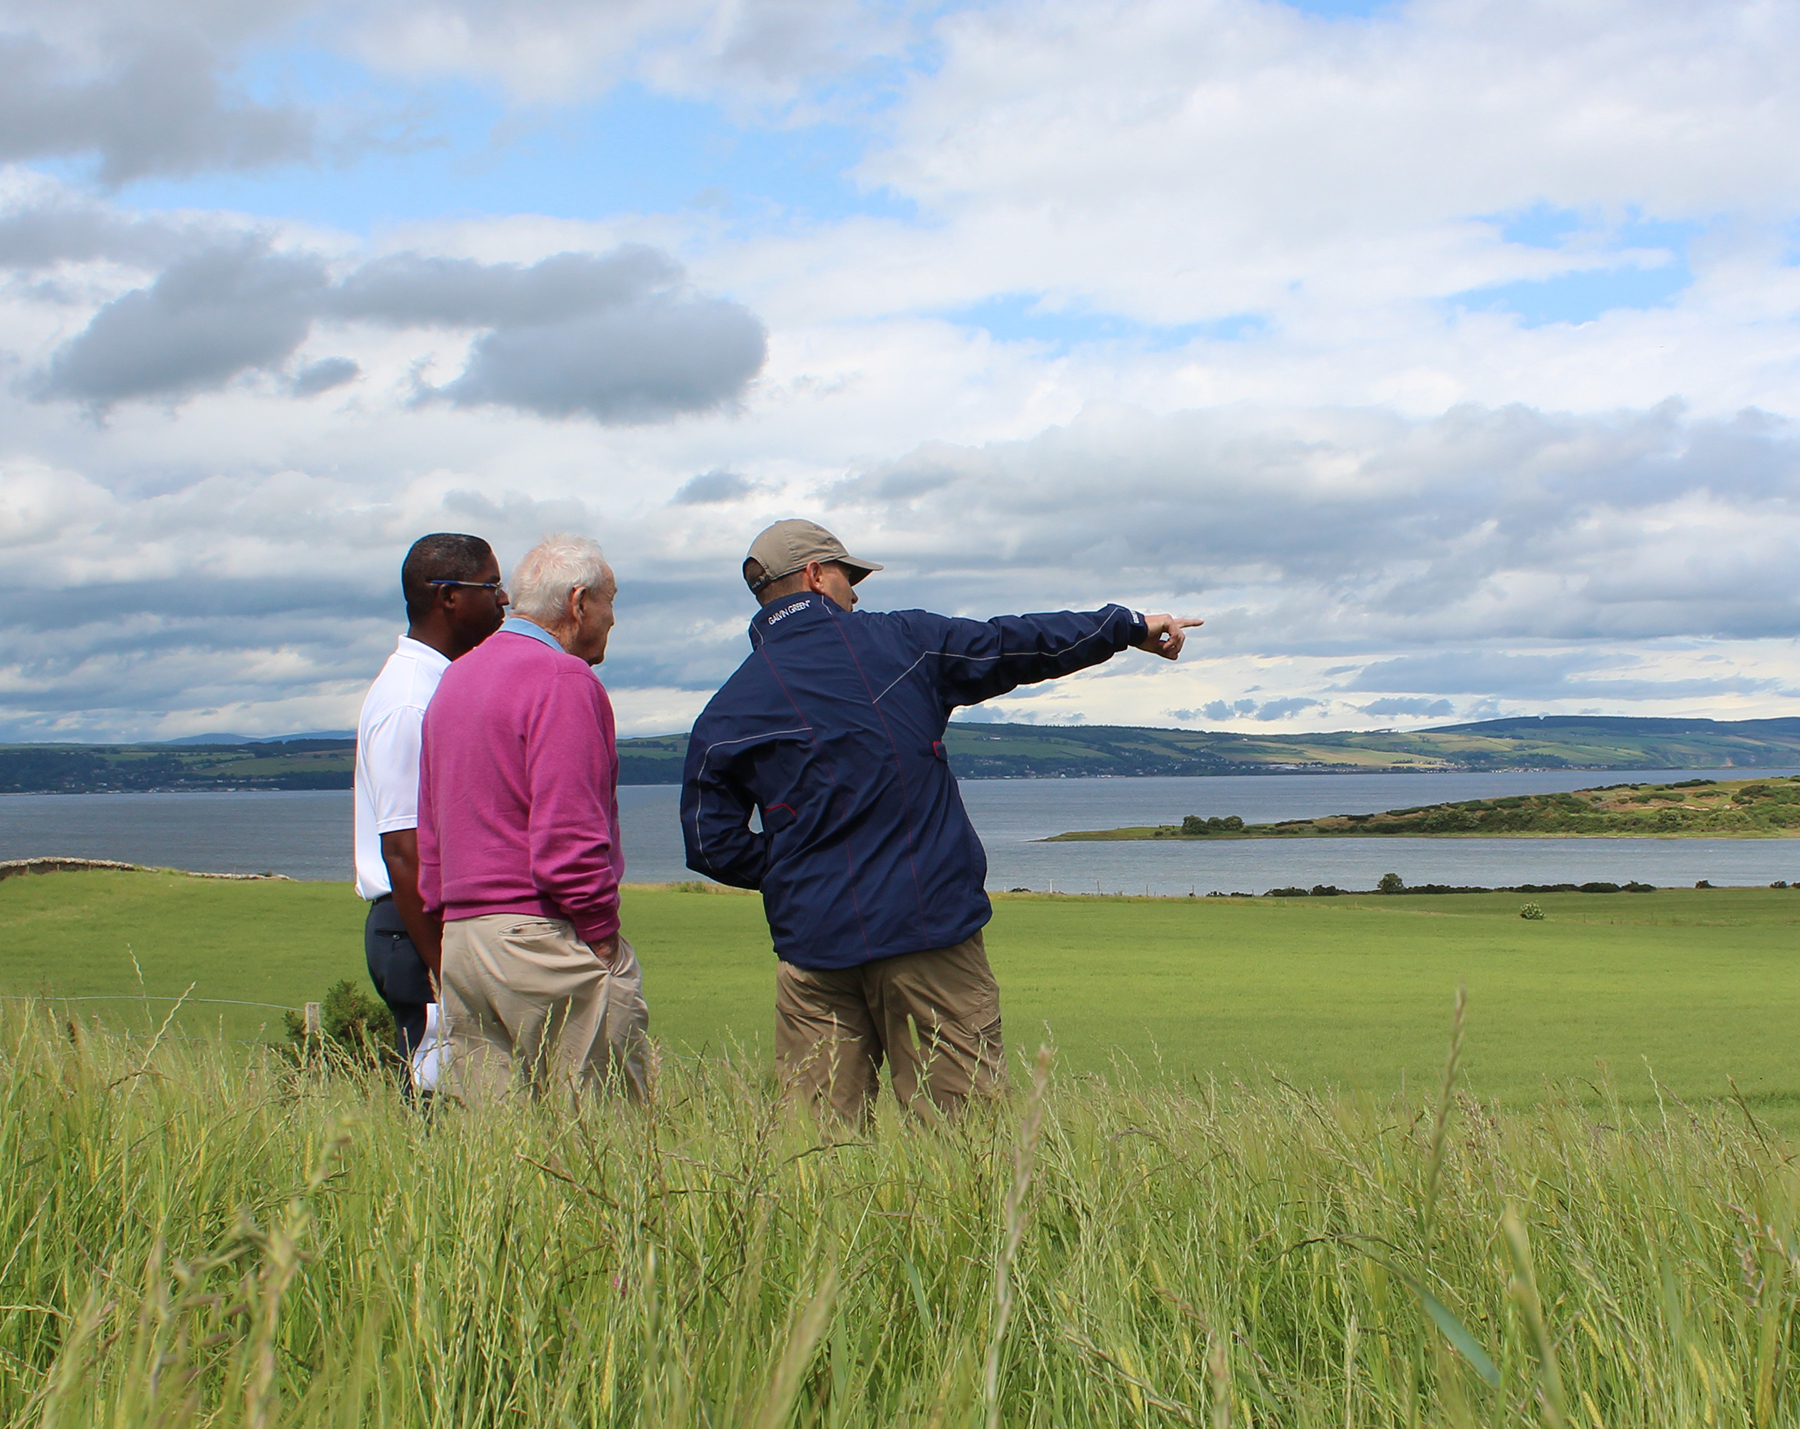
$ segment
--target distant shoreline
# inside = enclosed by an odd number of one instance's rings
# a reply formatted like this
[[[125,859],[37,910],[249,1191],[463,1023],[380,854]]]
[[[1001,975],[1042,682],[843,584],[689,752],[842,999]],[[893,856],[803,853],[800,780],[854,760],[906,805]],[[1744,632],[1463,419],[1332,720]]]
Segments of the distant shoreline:
[[[1800,839],[1800,830],[1753,830],[1737,831],[1703,830],[1664,832],[1602,832],[1548,831],[1498,832],[1466,831],[1438,833],[1426,832],[1285,831],[1276,833],[1264,828],[1229,834],[1204,835],[1156,834],[1150,827],[1087,831],[1070,831],[1033,841],[1041,843],[1069,842],[1148,841],[1206,844],[1210,843],[1260,841],[1292,842],[1307,839],[1340,839],[1391,840],[1395,838],[1461,839],[1562,840],[1572,839],[1654,841],[1678,842],[1691,839]]]
[[[1392,775],[1455,776],[1507,774],[1595,774],[1644,775],[1691,772],[1695,768],[1706,768],[1709,773],[1743,774],[1747,777],[1785,778],[1786,773],[1757,774],[1740,766],[1708,767],[1704,766],[1625,768],[1607,766],[1533,765],[1493,767],[1277,767],[1252,765],[1237,769],[1159,773],[956,774],[959,783],[1035,783],[1162,779],[1205,781],[1230,778],[1341,777],[1348,779]],[[279,783],[227,785],[201,783],[136,788],[92,787],[0,790],[0,799],[12,797],[115,795],[313,793],[352,793],[352,782],[337,784],[314,783],[287,785]],[[1151,828],[1079,831],[1056,835],[1054,839],[1116,839],[1153,836]],[[620,779],[619,788],[681,787],[679,780]],[[1275,836],[1249,832],[1232,835],[1211,835],[1212,839]],[[1305,836],[1347,836],[1333,832]],[[1298,837],[1290,831],[1278,837]]]

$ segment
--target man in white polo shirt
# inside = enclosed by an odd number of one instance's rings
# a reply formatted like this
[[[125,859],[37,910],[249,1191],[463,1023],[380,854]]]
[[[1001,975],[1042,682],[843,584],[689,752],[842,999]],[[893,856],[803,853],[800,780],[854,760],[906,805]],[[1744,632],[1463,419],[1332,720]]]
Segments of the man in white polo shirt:
[[[440,533],[419,538],[402,564],[402,587],[409,625],[366,696],[358,722],[354,812],[357,892],[371,904],[365,926],[365,951],[373,985],[395,1017],[397,1053],[408,1061],[424,1036],[441,954],[441,924],[425,912],[418,890],[417,814],[421,733],[425,710],[450,662],[478,646],[501,625],[508,602],[496,557],[486,541],[471,535]]]

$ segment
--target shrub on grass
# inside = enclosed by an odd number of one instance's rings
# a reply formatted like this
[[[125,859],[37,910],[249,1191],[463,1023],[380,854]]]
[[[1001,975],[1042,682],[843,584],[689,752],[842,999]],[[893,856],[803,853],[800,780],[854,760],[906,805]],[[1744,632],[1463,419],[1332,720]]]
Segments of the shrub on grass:
[[[293,1051],[304,1060],[312,1044],[322,1041],[326,1046],[360,1066],[376,1067],[394,1056],[395,1026],[390,1010],[349,979],[340,979],[328,989],[321,1003],[321,1034],[319,1038],[308,1037],[303,1015],[290,1011],[283,1014]]]
[[[1544,920],[1546,916],[1541,906],[1535,903],[1527,903],[1522,905],[1519,911],[1520,918],[1529,921],[1537,921]]]

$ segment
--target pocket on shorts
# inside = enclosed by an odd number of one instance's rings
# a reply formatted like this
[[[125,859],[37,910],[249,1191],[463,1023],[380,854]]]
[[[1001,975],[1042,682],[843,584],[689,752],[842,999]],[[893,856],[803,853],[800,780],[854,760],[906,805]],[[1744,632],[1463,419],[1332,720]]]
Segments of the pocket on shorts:
[[[967,979],[966,994],[969,1013],[964,1023],[972,1028],[985,1028],[988,1024],[998,1025],[1001,1015],[999,989],[982,945],[978,943],[968,954],[965,972]]]

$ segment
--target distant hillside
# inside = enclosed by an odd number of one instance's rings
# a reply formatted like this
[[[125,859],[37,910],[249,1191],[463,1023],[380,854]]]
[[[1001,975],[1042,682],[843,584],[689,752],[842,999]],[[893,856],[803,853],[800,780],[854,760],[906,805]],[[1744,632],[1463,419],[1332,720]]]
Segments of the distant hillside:
[[[1538,719],[1507,719],[1428,730],[1285,735],[1107,726],[1036,726],[953,722],[946,740],[953,768],[963,777],[1042,777],[1096,775],[1198,775],[1297,772],[1383,772],[1409,770],[1759,768],[1800,766],[1800,717],[1740,722],[1561,716]]]
[[[281,790],[350,789],[353,781],[354,739],[305,738],[285,741],[204,745],[72,745],[0,746],[0,793],[77,793],[170,790],[272,789]]]
[[[355,740],[355,730],[330,730],[326,731],[310,731],[274,736],[253,736],[234,733],[215,732],[190,735],[168,740],[145,742],[151,747],[176,746],[216,746],[252,744],[290,743],[301,740]]]
[[[1539,719],[1510,719],[1410,732],[1346,732],[1311,735],[1280,735],[1120,726],[1048,726],[951,722],[945,740],[953,770],[964,778],[1014,778],[1334,772],[1530,769],[1800,768],[1800,717],[1736,722],[1689,720],[1558,716]],[[678,783],[687,737],[679,735],[620,742],[622,782]]]
[[[1690,719],[1554,716],[1541,719],[1506,719],[1417,731],[1281,735],[1121,726],[1047,726],[952,722],[945,738],[951,766],[963,778],[1015,778],[1531,769],[1629,770],[1800,768],[1800,717],[1730,722]],[[354,740],[346,738],[296,738],[243,744],[223,735],[216,744],[0,746],[0,792],[83,792],[160,789],[349,789],[352,783]],[[629,785],[678,783],[688,738],[679,734],[620,741],[620,782]]]

